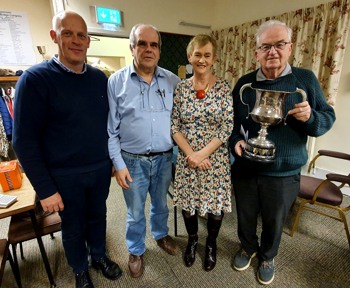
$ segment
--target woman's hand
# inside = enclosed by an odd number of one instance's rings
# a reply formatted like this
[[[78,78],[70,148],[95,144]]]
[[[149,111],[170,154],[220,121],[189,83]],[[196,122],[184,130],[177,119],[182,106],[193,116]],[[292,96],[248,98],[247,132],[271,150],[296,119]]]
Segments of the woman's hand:
[[[209,159],[204,159],[198,166],[199,169],[202,170],[207,170],[211,168],[212,167],[210,162]]]
[[[194,168],[198,167],[203,160],[207,158],[200,152],[202,151],[197,151],[188,155],[185,159],[187,162],[189,166],[189,167]]]

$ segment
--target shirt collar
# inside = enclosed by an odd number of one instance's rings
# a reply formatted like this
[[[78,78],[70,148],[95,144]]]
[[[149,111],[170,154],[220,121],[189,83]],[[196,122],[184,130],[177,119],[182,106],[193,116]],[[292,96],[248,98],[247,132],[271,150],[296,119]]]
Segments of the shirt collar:
[[[86,72],[87,68],[86,64],[84,62],[83,71],[81,73],[77,73],[66,66],[61,62],[59,60],[57,57],[57,55],[55,55],[54,57],[53,55],[53,60],[63,69],[67,72],[73,73],[76,74],[84,74]]]
[[[263,73],[261,68],[260,67],[256,75],[256,80],[259,81],[263,81],[268,80],[264,74]],[[292,73],[292,71],[291,67],[289,63],[288,62],[285,68],[281,74],[278,78],[282,77],[288,74]]]
[[[160,70],[158,66],[156,66],[154,74],[157,78],[160,77],[161,77],[165,76],[164,72],[163,72],[161,68]],[[131,77],[133,75],[137,75],[138,77],[138,75],[135,68],[134,63],[131,65],[129,66],[131,66],[130,73]]]

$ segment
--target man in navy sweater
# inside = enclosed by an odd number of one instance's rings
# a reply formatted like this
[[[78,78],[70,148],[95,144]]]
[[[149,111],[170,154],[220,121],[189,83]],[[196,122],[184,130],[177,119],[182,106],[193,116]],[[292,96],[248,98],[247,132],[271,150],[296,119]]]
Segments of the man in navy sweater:
[[[72,267],[76,280],[76,287],[93,287],[88,271],[88,254],[90,254],[93,268],[101,270],[105,277],[115,280],[121,276],[122,272],[118,265],[106,256],[106,202],[109,191],[112,167],[108,152],[106,123],[108,114],[107,79],[103,72],[84,63],[90,42],[86,24],[81,16],[73,12],[63,12],[53,17],[53,27],[49,34],[58,47],[58,56],[34,66],[25,71],[17,83],[16,92],[13,144],[19,160],[38,196],[44,210],[49,212],[58,211],[62,220],[62,239],[68,264]]]
[[[231,149],[235,157],[232,173],[238,220],[238,234],[241,244],[241,248],[235,256],[233,266],[237,271],[242,271],[248,268],[252,258],[257,254],[259,258],[258,281],[262,284],[270,284],[274,278],[274,258],[277,254],[282,234],[284,223],[291,206],[298,194],[300,186],[300,175],[301,167],[307,163],[307,157],[306,144],[308,136],[317,137],[327,132],[332,126],[335,120],[335,114],[333,108],[327,104],[319,83],[312,71],[289,66],[288,60],[292,50],[292,30],[283,23],[275,20],[271,20],[262,24],[259,28],[256,35],[257,48],[255,54],[256,58],[260,65],[259,69],[244,76],[239,79],[233,90],[234,104],[234,127],[230,142]],[[276,150],[275,161],[269,164],[251,160],[241,157],[246,143],[245,135],[248,131],[249,138],[256,137],[262,125],[253,121],[251,117],[247,118],[247,108],[240,100],[240,88],[247,83],[252,83],[252,87],[268,90],[294,92],[298,87],[306,92],[307,100],[303,101],[298,93],[291,93],[285,98],[284,107],[284,116],[288,115],[286,119],[286,126],[282,123],[268,128],[268,140],[272,140],[275,144]],[[256,91],[249,89],[243,89],[242,99],[253,109],[256,97]],[[257,234],[257,218],[261,213],[262,229],[260,240]]]

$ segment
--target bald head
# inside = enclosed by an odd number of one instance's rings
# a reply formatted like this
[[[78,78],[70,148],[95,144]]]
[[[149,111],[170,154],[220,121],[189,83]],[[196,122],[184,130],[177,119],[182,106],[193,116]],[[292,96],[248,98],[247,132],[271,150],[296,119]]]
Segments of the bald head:
[[[85,29],[87,33],[87,26],[85,21],[80,15],[75,12],[71,11],[64,11],[55,15],[52,20],[52,30],[56,31],[56,32],[60,29],[62,25],[62,21],[63,21],[66,19],[75,18],[80,20],[85,28]]]

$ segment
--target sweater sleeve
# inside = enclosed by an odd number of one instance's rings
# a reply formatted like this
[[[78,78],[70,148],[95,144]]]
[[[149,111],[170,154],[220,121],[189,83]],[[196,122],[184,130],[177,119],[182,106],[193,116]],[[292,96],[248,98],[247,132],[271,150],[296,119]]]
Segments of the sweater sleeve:
[[[13,145],[19,161],[40,199],[44,199],[54,194],[57,189],[50,175],[43,156],[42,146],[42,139],[47,121],[48,105],[48,101],[46,97],[50,92],[45,90],[44,81],[40,81],[36,76],[26,71],[20,78],[16,86],[14,122]]]
[[[333,108],[328,104],[322,90],[318,80],[312,71],[300,69],[300,73],[293,71],[297,76],[299,82],[300,80],[300,85],[303,86],[307,94],[307,100],[311,108],[311,115],[308,121],[305,122],[303,126],[305,132],[308,136],[315,137],[321,136],[331,129],[336,119],[335,112]]]

